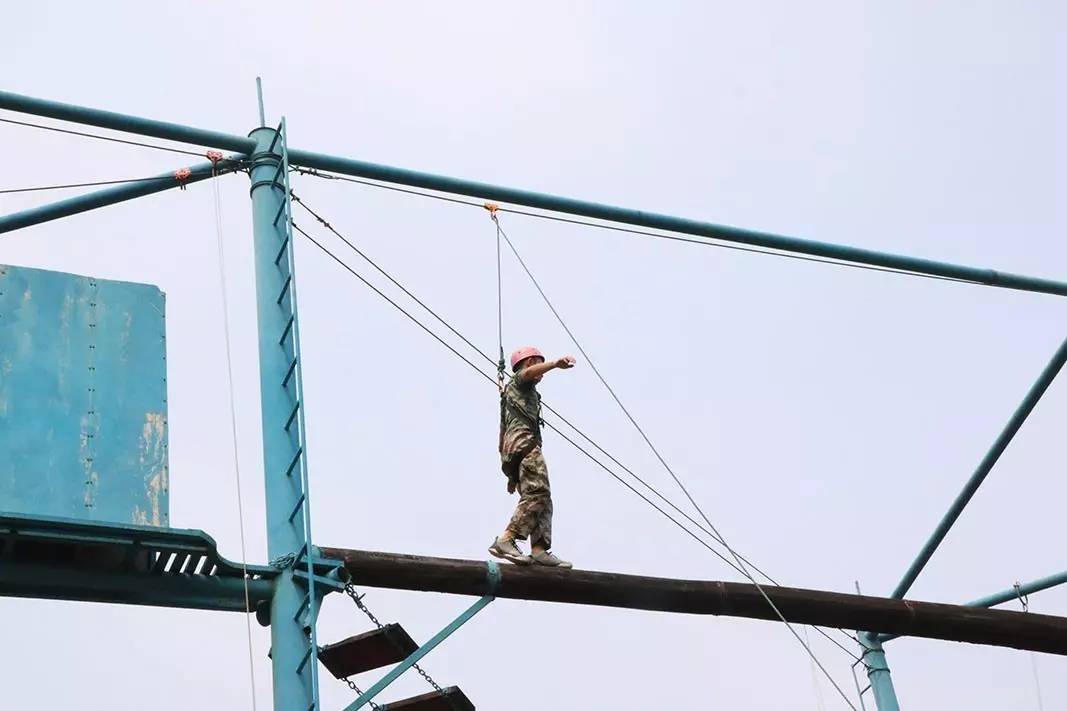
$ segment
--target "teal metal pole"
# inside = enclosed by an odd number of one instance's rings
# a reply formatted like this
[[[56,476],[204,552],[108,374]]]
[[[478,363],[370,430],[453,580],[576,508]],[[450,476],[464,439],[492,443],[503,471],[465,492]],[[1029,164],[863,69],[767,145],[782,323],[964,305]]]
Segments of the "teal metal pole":
[[[206,163],[191,167],[189,176],[180,181],[175,176],[174,172],[159,175],[157,180],[138,182],[108,188],[0,217],[0,234],[49,221],[179,187],[212,178],[212,164]],[[232,163],[228,168],[225,163],[220,162],[218,173],[233,172]],[[239,155],[238,160],[244,157]]]
[[[900,707],[896,696],[889,669],[881,643],[870,633],[864,632],[859,635],[862,657],[867,669],[868,678],[878,711],[899,711]]]
[[[1029,391],[974,472],[954,501],[893,592],[891,598],[902,599],[910,588],[975,493],[1064,365],[1067,360],[1067,340],[1064,340]]]
[[[725,226],[683,218],[427,173],[312,152],[293,149],[288,152],[292,164],[354,176],[586,217],[596,219],[797,253],[930,275],[960,279],[1006,288],[1067,296],[1067,283],[948,263]],[[248,153],[253,147],[251,140],[242,137],[105,111],[37,99],[7,92],[0,92],[0,108],[157,137]]]
[[[299,351],[299,332],[295,302],[295,275],[293,268],[282,146],[277,130],[259,127],[250,134],[256,145],[252,155],[251,181],[257,304],[268,553],[272,561],[286,560],[283,572],[276,579],[270,614],[275,708],[279,711],[306,711],[317,708],[317,662],[312,633],[317,606],[314,592],[294,575],[301,558],[315,554],[305,533],[310,524],[303,431]]]

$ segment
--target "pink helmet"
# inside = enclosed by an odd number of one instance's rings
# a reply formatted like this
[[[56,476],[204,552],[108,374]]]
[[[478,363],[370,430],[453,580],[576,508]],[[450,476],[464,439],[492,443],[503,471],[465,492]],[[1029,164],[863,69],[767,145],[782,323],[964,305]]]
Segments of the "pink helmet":
[[[545,360],[543,355],[537,348],[530,346],[520,348],[511,354],[510,361],[512,370],[514,371],[517,365],[524,360],[531,357],[539,357]]]

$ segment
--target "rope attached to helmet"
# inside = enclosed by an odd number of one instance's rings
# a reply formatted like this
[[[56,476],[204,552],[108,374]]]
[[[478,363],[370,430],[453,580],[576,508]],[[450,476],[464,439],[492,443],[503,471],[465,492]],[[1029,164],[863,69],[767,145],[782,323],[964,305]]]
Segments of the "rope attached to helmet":
[[[503,451],[503,439],[507,412],[510,404],[516,412],[526,418],[531,424],[539,427],[544,425],[539,406],[537,413],[531,413],[520,407],[508,402],[506,395],[506,364],[503,345],[502,319],[502,232],[498,218],[499,204],[487,202],[482,205],[489,213],[495,226],[496,236],[498,323],[498,346],[497,381],[500,398],[500,437],[498,447],[499,451]]]
[[[502,277],[501,254],[501,231],[497,215],[499,205],[494,203],[486,202],[483,207],[488,211],[496,229],[497,294],[498,299],[498,341],[499,357],[497,365],[497,382],[500,399],[500,421],[498,451],[503,451],[504,430],[506,421],[505,374],[505,366],[502,327]]]
[[[502,323],[502,277],[501,254],[501,231],[497,215],[499,205],[487,202],[483,207],[488,211],[496,229],[497,286],[498,306],[498,341],[499,357],[497,365],[497,376],[498,388],[502,398],[504,389],[505,371],[505,364],[503,344]]]

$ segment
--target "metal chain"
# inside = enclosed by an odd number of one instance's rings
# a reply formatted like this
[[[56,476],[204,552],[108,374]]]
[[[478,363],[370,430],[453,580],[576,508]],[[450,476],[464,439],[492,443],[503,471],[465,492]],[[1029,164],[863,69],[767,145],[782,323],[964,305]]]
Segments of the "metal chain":
[[[363,602],[364,595],[360,595],[352,584],[349,583],[345,585],[345,591],[352,599],[356,605],[378,629],[382,629],[384,626]],[[443,694],[445,693],[443,689],[421,666],[416,663],[412,666],[422,678],[437,692]],[[350,686],[353,686],[351,682],[348,682]]]
[[[413,667],[422,678],[438,693],[444,694],[444,690],[440,687],[430,675],[417,664],[414,664]]]
[[[295,553],[288,553],[284,555],[269,561],[270,567],[281,570],[287,569],[295,564],[297,560],[297,557]]]
[[[354,586],[350,583],[346,583],[345,588],[345,592],[352,598],[356,605],[370,620],[378,629],[382,629],[384,626],[362,601],[363,596],[358,594]]]
[[[362,696],[364,692],[352,681],[346,676],[343,680],[358,696]],[[381,707],[372,700],[366,702],[370,705],[373,711],[379,711]]]

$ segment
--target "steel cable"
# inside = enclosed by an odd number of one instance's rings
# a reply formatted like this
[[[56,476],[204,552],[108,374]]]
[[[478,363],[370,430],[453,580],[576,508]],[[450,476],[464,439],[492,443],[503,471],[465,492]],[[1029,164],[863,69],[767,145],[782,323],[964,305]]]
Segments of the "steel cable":
[[[332,224],[306,204],[303,200],[294,194],[292,199],[333,234],[488,363],[493,366],[493,360],[472,342],[359,248],[335,229]],[[371,283],[304,230],[294,223],[294,228],[321,250],[391,305],[484,377],[492,382],[492,378],[424,324]],[[699,530],[725,546],[717,534],[709,530],[681,509],[650,484],[622,463],[546,402],[546,408],[583,439],[627,473],[658,498],[690,522]],[[612,470],[550,423],[546,423],[550,428],[663,515],[705,547],[738,573],[751,580],[752,576],[737,564],[733,563],[620,477]],[[856,655],[819,627],[813,628],[854,660]],[[779,585],[776,581],[738,553],[739,559],[762,575],[774,585]],[[842,630],[838,630],[854,641],[853,637]]]

